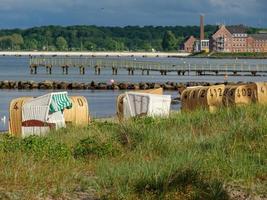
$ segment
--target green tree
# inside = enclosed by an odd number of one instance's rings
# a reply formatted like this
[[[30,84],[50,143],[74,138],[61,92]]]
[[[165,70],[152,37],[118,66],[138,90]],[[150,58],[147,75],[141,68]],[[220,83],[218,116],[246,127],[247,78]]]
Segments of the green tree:
[[[58,37],[57,37],[56,41],[56,45],[57,49],[61,51],[66,50],[67,50],[68,46],[68,44],[64,37],[60,36]]]
[[[27,38],[27,40],[26,38],[23,46],[23,49],[28,50],[37,50],[38,48],[38,44],[37,40],[33,39],[31,39]]]
[[[174,50],[177,49],[176,44],[177,44],[176,41],[175,35],[170,31],[166,31],[163,37],[162,44],[162,46],[163,50],[168,51]]]
[[[96,43],[99,50],[118,51],[124,50],[124,44],[123,42],[116,39],[112,39],[111,37],[106,37],[106,38],[101,40],[97,40],[97,43]]]
[[[22,46],[24,42],[23,37],[19,34],[16,33],[11,35],[12,45],[12,49],[16,50],[21,49],[21,45]]]
[[[94,44],[94,43],[90,41],[86,41],[84,44],[84,47],[86,50],[93,51],[96,49],[96,44]]]
[[[18,45],[22,45],[24,42],[22,35],[15,33],[16,34],[12,34],[11,38],[12,38],[14,44]]]
[[[176,46],[179,48],[183,43],[185,39],[184,37],[177,37],[176,40]]]
[[[29,49],[48,50],[52,51],[55,50],[71,50],[75,51],[83,49],[86,50],[101,51],[105,50],[118,51],[124,50],[135,51],[140,51],[145,50],[149,51],[152,49],[159,51],[172,51],[178,49],[180,45],[186,37],[192,35],[197,38],[199,37],[199,27],[197,26],[148,26],[141,27],[137,26],[115,27],[103,27],[80,25],[82,26],[70,26],[66,27],[56,26],[50,26],[36,27],[25,29],[0,29],[0,49],[3,50],[21,49],[25,50]],[[205,25],[205,34],[208,39],[217,28],[215,25]],[[262,29],[252,27],[247,30],[251,33],[257,32]]]
[[[152,51],[153,48],[152,47],[150,43],[148,42],[144,42],[142,48],[143,50],[148,51]]]
[[[2,51],[3,50],[7,50],[5,49],[10,50],[13,48],[13,42],[11,36],[4,36],[0,38],[0,43]]]
[[[116,47],[116,51],[121,51],[125,50],[125,46],[123,41],[117,41]]]

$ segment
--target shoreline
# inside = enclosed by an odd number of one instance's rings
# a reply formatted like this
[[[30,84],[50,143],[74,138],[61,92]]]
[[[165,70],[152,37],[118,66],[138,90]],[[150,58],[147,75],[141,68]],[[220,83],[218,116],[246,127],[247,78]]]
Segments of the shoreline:
[[[107,51],[103,52],[99,52],[81,51],[82,52],[74,51],[66,51],[62,52],[58,51],[0,51],[0,56],[16,56],[20,57],[21,56],[81,56],[102,57],[151,57],[186,57],[190,55],[190,53],[176,52],[111,52]]]
[[[267,59],[267,53],[266,55],[258,54],[260,55],[255,54],[251,55],[229,54],[224,54],[224,53],[213,55],[202,55],[197,54],[195,55],[190,53],[184,52],[135,52],[127,51],[123,52],[107,51],[0,51],[0,56],[4,56],[2,57],[9,56],[21,57],[42,56],[53,56],[51,57],[61,56],[72,57],[70,56],[76,57],[80,57],[84,56],[91,57],[146,57],[155,58],[159,57],[164,58],[190,58],[211,59]]]

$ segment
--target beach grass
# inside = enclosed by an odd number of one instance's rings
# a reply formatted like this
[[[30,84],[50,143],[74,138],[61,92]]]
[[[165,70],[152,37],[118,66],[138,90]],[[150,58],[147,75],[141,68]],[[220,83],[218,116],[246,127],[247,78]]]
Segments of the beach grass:
[[[201,51],[203,52],[198,52],[194,53],[191,55],[192,57],[207,58],[207,57],[210,58],[242,58],[255,59],[259,58],[263,59],[267,57],[267,53],[265,52],[209,52]]]
[[[267,55],[267,53],[263,52],[235,52],[229,53],[225,52],[227,53],[213,53],[212,56],[217,57],[227,57],[225,58],[230,57],[246,57],[250,58],[250,57],[252,58],[256,57],[254,58],[261,57],[266,57]]]
[[[258,105],[252,105],[247,107],[240,107],[220,110],[215,113],[210,113],[204,110],[187,113],[172,113],[169,119],[155,118],[137,118],[123,123],[105,122],[93,122],[87,127],[70,127],[51,133],[46,137],[31,137],[23,139],[17,139],[4,135],[0,137],[0,199],[121,199],[230,199],[233,188],[237,188],[250,195],[267,195],[267,149],[266,145],[267,139],[267,107]]]

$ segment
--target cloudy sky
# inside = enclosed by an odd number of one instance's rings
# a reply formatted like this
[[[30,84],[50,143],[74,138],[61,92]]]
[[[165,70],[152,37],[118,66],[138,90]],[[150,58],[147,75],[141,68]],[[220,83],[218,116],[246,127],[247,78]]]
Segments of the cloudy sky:
[[[109,26],[144,25],[199,25],[199,14],[203,13],[206,17],[205,22],[208,24],[216,24],[220,23],[231,24],[242,24],[260,27],[267,27],[267,0],[0,0],[0,28],[22,28],[45,25],[77,25],[77,24]]]

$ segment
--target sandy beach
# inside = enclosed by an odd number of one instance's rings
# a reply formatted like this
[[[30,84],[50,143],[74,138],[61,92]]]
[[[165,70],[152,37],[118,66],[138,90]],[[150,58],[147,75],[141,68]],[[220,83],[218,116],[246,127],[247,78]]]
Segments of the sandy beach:
[[[76,52],[64,52],[54,51],[56,52],[50,51],[0,51],[0,56],[98,56],[103,57],[101,56],[121,57],[131,57],[129,56],[138,57],[185,57],[190,55],[189,53],[171,52],[107,52],[90,52],[86,51]]]

